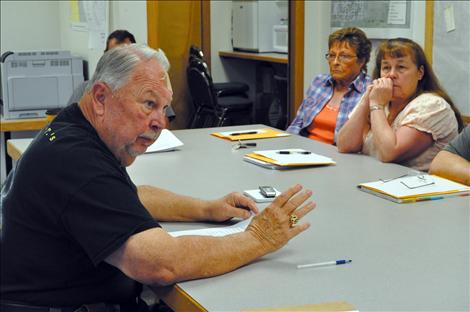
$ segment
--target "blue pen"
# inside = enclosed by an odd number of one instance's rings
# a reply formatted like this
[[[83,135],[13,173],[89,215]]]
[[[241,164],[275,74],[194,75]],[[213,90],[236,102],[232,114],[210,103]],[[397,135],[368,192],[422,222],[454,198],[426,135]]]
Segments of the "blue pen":
[[[353,261],[351,260],[337,260],[335,261],[330,261],[326,262],[314,263],[307,264],[297,265],[297,269],[307,268],[314,267],[324,266],[333,265],[338,265],[350,263]]]

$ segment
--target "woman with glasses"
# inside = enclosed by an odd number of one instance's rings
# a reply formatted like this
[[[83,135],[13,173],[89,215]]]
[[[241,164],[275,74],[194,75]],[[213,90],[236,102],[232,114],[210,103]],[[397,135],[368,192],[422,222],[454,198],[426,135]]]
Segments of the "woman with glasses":
[[[411,40],[403,38],[398,38],[382,41],[377,50],[376,64],[373,74],[374,80],[344,126],[339,133],[337,145],[340,152],[359,152],[376,157],[384,162],[396,162],[415,169],[427,171],[431,162],[437,153],[450,141],[456,136],[463,126],[461,116],[450,98],[440,85],[420,46]]]
[[[328,42],[329,52],[325,55],[329,65],[330,75],[321,74],[314,78],[298,111],[297,115],[286,131],[330,144],[335,144],[338,132],[347,120],[349,114],[356,105],[370,82],[370,78],[366,74],[366,65],[370,59],[371,43],[363,31],[357,28],[344,28],[330,34]]]

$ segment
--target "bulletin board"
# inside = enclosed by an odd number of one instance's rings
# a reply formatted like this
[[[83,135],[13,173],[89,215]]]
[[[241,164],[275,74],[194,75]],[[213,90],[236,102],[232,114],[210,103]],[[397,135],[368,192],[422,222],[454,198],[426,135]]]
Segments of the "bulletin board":
[[[441,83],[463,115],[470,116],[470,22],[470,2],[466,1],[434,1],[433,45],[433,68],[437,76]]]

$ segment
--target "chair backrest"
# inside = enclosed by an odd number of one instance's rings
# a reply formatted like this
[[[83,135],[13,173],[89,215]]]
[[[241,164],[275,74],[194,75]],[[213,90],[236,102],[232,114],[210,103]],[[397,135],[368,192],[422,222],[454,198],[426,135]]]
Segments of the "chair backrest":
[[[204,71],[211,81],[212,83],[212,78],[207,64],[205,60],[204,59],[204,55],[202,51],[198,46],[192,45],[189,50],[189,57],[188,62],[189,60],[189,66],[197,65],[201,67],[199,68]]]
[[[289,114],[288,105],[288,94],[287,89],[288,91],[287,77],[275,74],[274,74],[273,78],[275,85],[274,93],[278,101],[276,102],[278,103],[277,108],[271,109],[271,106],[268,112],[270,119],[275,119],[269,125],[280,129],[285,130],[287,126],[288,114]],[[270,115],[273,113],[274,116]]]
[[[196,110],[203,108],[210,109],[215,111],[217,107],[217,104],[213,87],[212,83],[203,70],[196,66],[189,66],[187,69],[187,77],[188,85],[193,102]]]
[[[189,57],[193,56],[197,57],[202,60],[204,59],[204,56],[202,50],[198,47],[194,45],[192,45],[189,50]]]
[[[193,67],[197,68],[205,74],[209,81],[211,85],[213,85],[213,81],[206,62],[204,60],[197,58],[199,57],[192,56],[194,57],[190,57],[189,66],[189,67]]]

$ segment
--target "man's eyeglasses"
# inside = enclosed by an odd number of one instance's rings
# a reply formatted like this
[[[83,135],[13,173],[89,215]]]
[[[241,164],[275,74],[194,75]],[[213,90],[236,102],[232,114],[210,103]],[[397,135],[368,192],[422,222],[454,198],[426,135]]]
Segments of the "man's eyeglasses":
[[[346,62],[350,61],[355,58],[357,58],[357,56],[353,55],[339,54],[339,55],[327,53],[325,55],[326,60],[327,60],[330,62],[334,61],[337,57],[340,63],[341,62]]]

